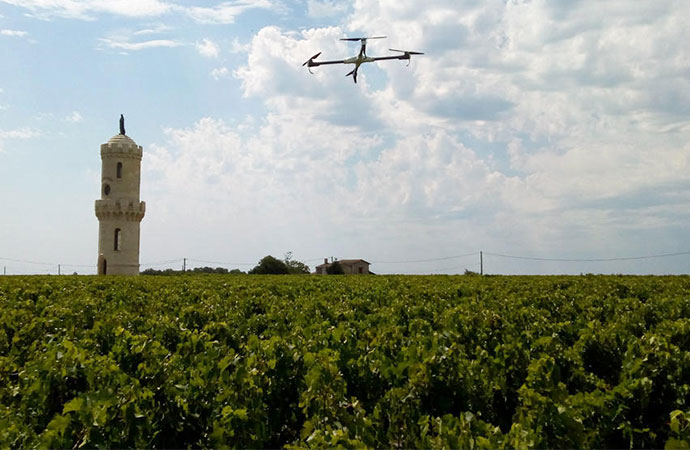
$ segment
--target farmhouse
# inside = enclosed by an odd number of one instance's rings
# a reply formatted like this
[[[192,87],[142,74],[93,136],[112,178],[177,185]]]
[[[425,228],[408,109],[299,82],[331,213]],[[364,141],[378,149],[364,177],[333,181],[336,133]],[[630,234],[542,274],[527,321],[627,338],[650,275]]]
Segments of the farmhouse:
[[[339,263],[343,270],[344,274],[368,274],[370,273],[369,269],[370,263],[362,259],[345,259],[343,260],[339,260],[333,261]],[[327,274],[327,270],[334,262],[329,263],[325,257],[323,264],[316,266],[316,274]]]

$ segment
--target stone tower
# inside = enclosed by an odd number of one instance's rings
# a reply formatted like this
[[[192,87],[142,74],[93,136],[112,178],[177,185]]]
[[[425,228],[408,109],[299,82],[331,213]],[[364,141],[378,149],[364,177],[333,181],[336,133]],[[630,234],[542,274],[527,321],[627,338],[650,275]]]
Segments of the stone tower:
[[[145,213],[145,202],[140,201],[140,171],[143,149],[125,134],[123,117],[120,121],[120,134],[114,136],[106,143],[101,145],[100,151],[102,163],[101,199],[95,201],[95,213],[99,221],[98,266],[98,274],[139,275],[140,229],[140,223]]]

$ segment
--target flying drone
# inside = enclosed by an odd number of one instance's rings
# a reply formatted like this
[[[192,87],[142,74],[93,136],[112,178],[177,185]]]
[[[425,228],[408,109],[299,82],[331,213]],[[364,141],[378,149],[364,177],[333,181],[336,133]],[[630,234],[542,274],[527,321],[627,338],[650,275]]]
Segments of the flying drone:
[[[402,55],[374,57],[370,57],[366,55],[366,45],[368,40],[373,39],[382,39],[387,36],[377,36],[371,37],[345,38],[339,40],[343,41],[358,41],[362,44],[358,55],[344,60],[316,61],[314,60],[321,55],[321,52],[317,53],[304,63],[303,66],[307,66],[310,73],[312,67],[316,67],[321,65],[342,64],[354,64],[356,67],[345,76],[352,75],[355,83],[357,83],[357,73],[361,64],[366,63],[384,60],[408,60],[408,66],[410,65],[411,55],[423,55],[423,53],[403,50],[389,49],[390,51],[402,53]]]

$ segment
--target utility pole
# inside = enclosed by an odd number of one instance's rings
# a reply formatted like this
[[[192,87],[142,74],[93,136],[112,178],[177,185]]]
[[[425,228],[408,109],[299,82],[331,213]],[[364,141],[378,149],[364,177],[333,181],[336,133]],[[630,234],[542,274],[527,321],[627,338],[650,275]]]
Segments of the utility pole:
[[[480,275],[483,275],[483,251],[480,251]]]
[[[4,266],[3,269],[3,275],[6,275],[6,266]]]
[[[61,268],[59,263],[58,266],[58,275],[61,275]]]
[[[183,272],[186,272],[186,259],[188,258],[183,258]]]

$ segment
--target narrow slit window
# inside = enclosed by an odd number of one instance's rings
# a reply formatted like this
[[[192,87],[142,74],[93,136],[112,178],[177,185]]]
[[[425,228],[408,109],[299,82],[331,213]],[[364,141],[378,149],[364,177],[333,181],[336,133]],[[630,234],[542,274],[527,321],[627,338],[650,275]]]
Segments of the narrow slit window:
[[[121,229],[117,228],[114,233],[114,250],[117,251],[121,250]]]
[[[117,164],[116,171],[116,177],[119,178],[117,179],[122,178],[122,169],[123,165],[122,162],[118,162]]]

